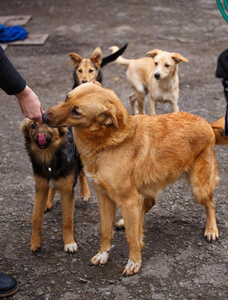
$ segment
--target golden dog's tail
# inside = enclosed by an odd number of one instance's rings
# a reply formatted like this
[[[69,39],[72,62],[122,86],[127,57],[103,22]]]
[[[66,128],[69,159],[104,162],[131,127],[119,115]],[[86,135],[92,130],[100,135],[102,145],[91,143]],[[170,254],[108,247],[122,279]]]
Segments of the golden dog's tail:
[[[120,56],[114,61],[117,62],[119,64],[121,64],[127,66],[128,66],[131,61],[130,59],[126,59],[121,56]],[[120,49],[116,46],[113,46],[108,49],[110,49],[112,53],[114,53]]]
[[[228,135],[225,135],[224,133],[225,117],[223,117],[212,123],[210,123],[211,126],[214,131],[216,138],[216,144],[221,145],[228,145]]]

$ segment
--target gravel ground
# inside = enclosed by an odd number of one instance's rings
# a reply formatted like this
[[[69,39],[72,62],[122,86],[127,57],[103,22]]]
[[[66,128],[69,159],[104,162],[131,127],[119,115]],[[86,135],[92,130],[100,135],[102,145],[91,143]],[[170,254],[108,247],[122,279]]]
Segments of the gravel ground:
[[[111,256],[107,265],[100,267],[89,267],[89,259],[98,252],[100,239],[98,204],[96,195],[93,190],[90,202],[85,204],[79,197],[79,186],[76,187],[76,198],[74,228],[79,250],[74,254],[68,254],[63,252],[61,207],[58,194],[55,200],[53,210],[45,214],[43,225],[43,246],[40,252],[33,254],[29,251],[33,205],[34,181],[31,166],[24,148],[24,142],[18,128],[23,118],[15,99],[0,91],[1,101],[0,121],[1,153],[0,172],[0,271],[15,276],[20,284],[20,290],[10,298],[22,300],[37,299],[41,300],[108,299],[201,300],[228,299],[227,271],[228,259],[227,182],[228,160],[228,152],[225,146],[216,147],[216,152],[221,180],[214,194],[220,238],[216,243],[209,243],[204,240],[203,235],[206,219],[204,207],[194,205],[194,199],[186,182],[182,180],[167,188],[159,198],[156,205],[145,218],[145,247],[142,252],[143,256],[142,268],[139,274],[125,279],[121,274],[128,258],[128,249],[124,231],[115,231]],[[28,85],[36,92],[42,102],[43,109],[47,109],[63,100],[72,86],[72,74],[73,68],[67,54],[74,51],[84,57],[89,57],[96,46],[102,47],[104,55],[110,54],[108,48],[113,45],[123,46],[128,41],[128,47],[124,55],[128,58],[138,58],[154,48],[178,52],[189,59],[189,64],[182,63],[179,68],[180,84],[180,109],[203,117],[212,122],[225,114],[225,102],[220,81],[214,76],[218,55],[227,47],[228,27],[218,9],[215,1],[209,0],[174,1],[166,0],[86,1],[70,0],[60,1],[40,0],[36,1],[20,0],[0,0],[0,16],[11,15],[32,15],[32,20],[25,26],[29,33],[46,33],[50,35],[44,46],[11,46],[7,48],[6,53],[27,81]],[[132,90],[126,80],[124,67],[113,63],[103,68],[104,86],[113,89],[131,113],[128,97]],[[159,105],[158,114],[170,112],[169,105]],[[147,114],[149,106],[147,98],[146,102]]]

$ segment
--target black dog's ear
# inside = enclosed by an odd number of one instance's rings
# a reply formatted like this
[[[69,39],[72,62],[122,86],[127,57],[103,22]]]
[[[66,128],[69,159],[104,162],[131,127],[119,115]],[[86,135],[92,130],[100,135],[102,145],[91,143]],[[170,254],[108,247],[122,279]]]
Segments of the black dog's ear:
[[[90,58],[91,62],[92,61],[99,69],[102,62],[102,52],[100,47],[97,47],[93,52]]]
[[[24,136],[26,140],[29,140],[30,139],[29,132],[29,128],[31,125],[32,121],[30,119],[26,118],[27,119],[24,119],[20,126],[20,130],[21,132]]]
[[[82,57],[79,55],[75,53],[69,53],[68,56],[69,56],[74,67],[77,67],[82,60]]]

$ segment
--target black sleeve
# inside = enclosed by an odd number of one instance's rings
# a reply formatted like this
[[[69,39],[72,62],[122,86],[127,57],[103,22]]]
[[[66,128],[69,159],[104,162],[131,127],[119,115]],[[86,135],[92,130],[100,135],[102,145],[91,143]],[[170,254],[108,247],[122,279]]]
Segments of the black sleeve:
[[[26,85],[26,81],[25,80],[19,73],[15,68],[6,55],[4,51],[0,45],[0,88],[4,90],[8,95],[14,95],[23,91]]]

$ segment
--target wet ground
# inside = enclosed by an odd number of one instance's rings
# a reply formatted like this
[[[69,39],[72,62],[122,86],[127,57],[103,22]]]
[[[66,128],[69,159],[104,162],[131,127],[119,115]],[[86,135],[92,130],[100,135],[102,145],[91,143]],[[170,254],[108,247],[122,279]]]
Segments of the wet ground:
[[[228,299],[228,221],[227,216],[228,208],[227,193],[228,151],[226,147],[216,147],[216,152],[221,180],[216,189],[214,197],[220,234],[219,240],[215,243],[209,243],[204,240],[203,235],[206,220],[204,208],[196,205],[187,183],[181,181],[166,189],[159,198],[156,205],[145,218],[145,247],[142,252],[143,256],[142,268],[139,274],[125,279],[121,274],[128,258],[128,249],[124,231],[115,231],[112,250],[108,264],[101,267],[89,267],[89,259],[98,252],[100,243],[98,203],[96,194],[92,191],[92,197],[89,203],[84,203],[79,196],[79,186],[76,187],[76,198],[74,227],[76,240],[79,247],[77,254],[68,254],[63,252],[61,206],[57,195],[53,210],[45,214],[43,225],[43,246],[40,252],[33,254],[29,251],[33,205],[34,182],[31,166],[24,148],[24,142],[19,130],[19,125],[23,119],[15,98],[5,95],[1,90],[0,133],[1,140],[0,155],[0,271],[15,276],[20,284],[20,290],[11,298],[22,300],[38,299],[43,300],[105,299],[201,300]],[[72,74],[73,68],[67,54],[74,51],[84,57],[89,57],[95,47],[100,46],[105,56],[109,54],[108,48],[113,45],[123,46],[128,41],[128,47],[125,53],[126,58],[138,58],[154,48],[177,52],[190,59],[188,64],[182,63],[179,68],[180,84],[180,109],[202,116],[211,122],[225,114],[225,102],[220,82],[214,75],[218,56],[228,45],[228,27],[216,6],[216,2],[211,0],[173,1],[166,0],[122,1],[78,1],[72,0],[58,1],[40,0],[36,1],[20,0],[0,0],[0,16],[11,15],[32,15],[32,19],[25,27],[31,33],[46,33],[50,35],[44,46],[11,46],[7,48],[6,53],[21,73],[27,80],[27,84],[36,92],[42,102],[43,109],[47,109],[63,100],[72,86]],[[131,113],[128,96],[132,91],[125,78],[125,68],[112,63],[103,68],[104,86],[113,89]],[[158,113],[167,113],[171,109],[168,105],[159,105]]]

